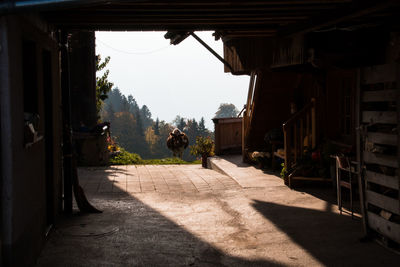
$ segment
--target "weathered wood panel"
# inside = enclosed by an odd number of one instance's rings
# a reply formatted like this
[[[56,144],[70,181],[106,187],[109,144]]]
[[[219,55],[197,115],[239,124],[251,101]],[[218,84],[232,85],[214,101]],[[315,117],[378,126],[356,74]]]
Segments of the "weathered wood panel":
[[[396,97],[396,90],[381,90],[377,91],[365,91],[362,96],[362,101],[365,102],[378,102],[391,101],[395,101]]]
[[[290,66],[304,64],[306,61],[305,54],[305,45],[304,36],[300,35],[302,36],[298,36],[291,38],[278,39],[275,49],[273,51],[272,62],[271,67],[276,68]]]
[[[389,211],[396,214],[400,214],[400,209],[398,200],[380,194],[369,190],[366,190],[366,203],[370,203],[387,211]]]
[[[364,84],[374,84],[388,82],[394,81],[396,76],[396,64],[386,64],[384,65],[379,65],[363,68],[362,73],[361,82]]]
[[[370,143],[371,142],[379,144],[391,145],[396,146],[397,144],[397,135],[393,134],[382,133],[374,132],[368,132],[367,135],[367,139]]]
[[[363,156],[365,163],[375,164],[379,164],[385,166],[396,168],[398,168],[398,161],[396,156],[392,156],[381,154],[364,151]]]
[[[252,71],[256,69],[260,69],[264,68],[270,64],[271,60],[271,55],[272,43],[269,38],[240,38],[238,39],[230,39],[224,41],[224,59],[232,66],[233,70],[232,74],[248,74]],[[229,73],[231,70],[225,66],[224,71]]]
[[[241,152],[242,144],[242,118],[222,118],[220,119],[214,119],[215,127],[215,154],[222,154],[225,150],[232,149],[236,149]]]
[[[398,190],[399,186],[399,181],[397,176],[390,176],[374,172],[370,171],[366,171],[365,173],[365,177],[368,182],[371,182],[384,186],[394,189]]]
[[[363,111],[362,116],[362,122],[365,123],[379,123],[396,124],[397,122],[397,114],[396,112],[388,111]]]
[[[387,124],[383,126],[392,129],[395,127],[399,128],[400,109],[399,108],[399,89],[397,69],[397,64],[385,64],[362,69],[360,82],[361,86],[364,90],[361,97],[361,101],[365,103],[378,102],[382,102],[383,105],[376,105],[376,111],[366,110],[362,112],[362,121],[367,131],[372,130],[366,126],[377,124]],[[396,175],[392,176],[379,173],[370,170],[366,170],[365,175],[365,194],[365,206],[368,210],[365,222],[367,222],[369,228],[374,230],[386,237],[400,243],[400,225],[390,221],[377,214],[370,212],[375,210],[367,204],[373,205],[383,210],[396,214],[400,214],[400,205],[398,192],[399,188],[399,177],[397,168]],[[396,156],[388,149],[385,155],[385,149],[381,150],[382,153],[373,153],[366,150],[363,153],[363,165],[368,164],[374,164],[396,168],[400,166],[398,152]],[[367,147],[370,143],[382,145],[398,146],[399,139],[398,134],[383,132],[379,132],[381,127],[377,127],[378,132],[367,132],[365,138]],[[376,184],[392,189],[388,191],[396,190],[392,196],[385,195],[383,188],[377,192],[371,190],[376,187],[372,184]],[[393,106],[393,102],[397,102],[397,111],[393,111],[388,108],[384,112],[382,109],[386,106]],[[374,105],[366,105],[364,109],[371,109]],[[360,190],[361,195],[364,190]]]
[[[370,227],[374,230],[383,235],[388,237],[393,240],[400,243],[400,225],[392,222],[388,221],[380,216],[370,212],[368,212],[368,222]]]
[[[224,51],[223,49],[224,55],[224,59],[232,66],[232,70],[230,70],[225,64],[224,67],[224,72],[230,72],[232,71],[234,73],[245,72],[245,70],[237,52],[235,47],[234,46],[230,46],[224,45]]]

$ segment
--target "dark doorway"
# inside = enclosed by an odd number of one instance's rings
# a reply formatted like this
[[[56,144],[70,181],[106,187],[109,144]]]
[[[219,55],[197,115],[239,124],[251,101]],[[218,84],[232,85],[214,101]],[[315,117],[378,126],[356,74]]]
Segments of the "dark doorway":
[[[52,67],[51,52],[47,50],[43,50],[42,56],[43,78],[44,107],[44,117],[45,127],[44,131],[45,141],[45,156],[46,178],[46,222],[48,227],[50,228],[54,221],[54,185],[53,181],[54,171],[54,166],[53,127],[53,102],[52,79]]]

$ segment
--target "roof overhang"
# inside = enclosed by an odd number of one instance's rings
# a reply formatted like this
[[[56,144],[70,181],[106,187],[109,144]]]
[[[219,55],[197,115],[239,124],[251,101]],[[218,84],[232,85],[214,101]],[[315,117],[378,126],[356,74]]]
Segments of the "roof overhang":
[[[4,14],[20,12],[36,12],[40,14],[49,22],[59,28],[85,30],[160,31],[190,32],[202,30],[209,30],[216,31],[216,37],[233,38],[258,38],[293,35],[316,31],[345,24],[352,25],[363,23],[398,23],[396,18],[400,15],[399,9],[400,3],[395,0],[378,1],[366,0],[262,0],[240,1],[180,0],[169,1],[133,0],[32,0],[30,1],[6,1],[0,5],[0,14]]]

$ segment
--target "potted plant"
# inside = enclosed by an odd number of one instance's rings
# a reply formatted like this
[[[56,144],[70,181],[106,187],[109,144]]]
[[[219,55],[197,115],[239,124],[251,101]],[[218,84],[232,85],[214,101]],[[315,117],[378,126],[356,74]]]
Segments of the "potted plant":
[[[207,157],[215,155],[214,154],[214,144],[213,140],[209,137],[203,137],[199,136],[197,137],[196,138],[196,142],[194,145],[190,146],[190,153],[193,155],[197,156],[201,156],[202,160],[202,167],[207,168]]]

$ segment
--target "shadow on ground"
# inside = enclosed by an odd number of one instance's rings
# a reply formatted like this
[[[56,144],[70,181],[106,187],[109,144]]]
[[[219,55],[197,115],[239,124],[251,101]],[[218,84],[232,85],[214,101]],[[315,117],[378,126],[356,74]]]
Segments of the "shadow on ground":
[[[135,197],[121,190],[115,193],[91,195],[87,196],[96,207],[103,210],[102,214],[76,214],[61,221],[51,235],[38,261],[36,266],[284,266],[276,262],[261,260],[250,260],[227,255],[214,246],[195,236],[176,223],[167,218]],[[128,174],[117,168],[93,169],[93,179],[100,179],[107,186],[112,186],[112,176],[120,174]]]
[[[352,221],[348,216],[342,216],[336,213],[291,206],[287,206],[269,202],[254,200],[253,207],[261,214],[275,225],[291,239],[309,253],[323,265],[330,266],[397,266],[400,258],[388,251],[380,247],[378,253],[377,247],[367,243],[360,242],[360,231],[354,231],[355,227],[361,230],[361,222]],[[343,238],[344,233],[348,238]]]

